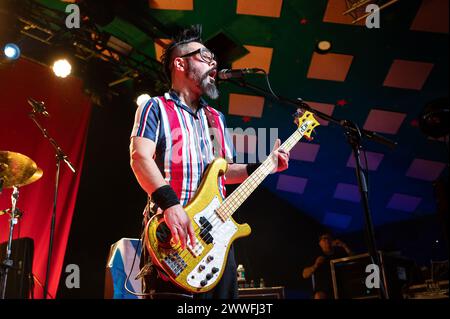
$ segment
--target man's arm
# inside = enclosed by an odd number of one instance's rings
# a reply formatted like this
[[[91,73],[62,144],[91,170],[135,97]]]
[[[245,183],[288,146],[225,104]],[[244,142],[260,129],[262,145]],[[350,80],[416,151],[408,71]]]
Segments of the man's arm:
[[[316,260],[314,264],[312,266],[304,268],[302,275],[304,279],[310,278],[312,275],[317,269],[325,260],[326,259],[322,256],[319,256]]]
[[[315,272],[317,268],[316,269],[315,265],[312,265],[312,266],[304,268],[303,272],[302,274],[304,279],[307,279],[311,277],[314,272]]]
[[[342,241],[338,239],[336,239],[335,241],[334,239],[333,245],[339,247],[343,248],[348,256],[352,256],[354,254],[352,250],[351,250],[347,244]]]
[[[160,172],[153,158],[155,152],[156,146],[155,142],[147,138],[139,137],[132,137],[130,144],[130,165],[140,185],[147,194],[151,194],[160,187],[167,185],[167,184]]]
[[[141,187],[150,195],[163,186],[167,185],[154,160],[153,157],[157,145],[151,139],[140,137],[132,137],[130,144],[130,165]],[[164,212],[164,219],[172,234],[174,244],[178,243],[179,240],[183,249],[186,247],[186,242],[187,236],[190,236],[191,242],[195,243],[195,236],[193,227],[186,213],[180,204],[178,204],[167,208]]]
[[[247,165],[249,164],[237,164],[233,163],[228,165],[228,169],[225,175],[226,179],[226,184],[239,184],[243,182],[248,176]],[[279,148],[281,141],[277,139],[273,148],[273,152],[277,157],[277,166],[273,173],[276,172],[280,172],[286,170],[288,167],[289,157],[289,153],[283,150],[279,150]]]
[[[354,255],[353,251],[345,244],[341,247],[346,251],[346,253],[350,256]]]
[[[227,171],[225,175],[226,179],[226,184],[239,184],[243,182],[248,176],[247,171],[247,164],[237,164],[233,163],[228,165],[228,167]]]

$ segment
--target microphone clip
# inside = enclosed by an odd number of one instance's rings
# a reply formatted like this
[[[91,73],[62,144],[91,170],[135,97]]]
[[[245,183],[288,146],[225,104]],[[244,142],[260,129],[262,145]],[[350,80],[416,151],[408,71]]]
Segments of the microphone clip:
[[[46,117],[49,117],[49,113],[48,113],[44,102],[40,101],[36,101],[36,100],[32,98],[28,98],[27,100],[28,104],[32,107],[32,113],[35,114],[40,114]]]

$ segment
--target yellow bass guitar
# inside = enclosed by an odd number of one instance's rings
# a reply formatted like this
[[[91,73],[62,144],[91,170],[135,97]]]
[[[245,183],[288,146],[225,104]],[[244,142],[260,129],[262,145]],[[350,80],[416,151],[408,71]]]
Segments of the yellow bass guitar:
[[[184,290],[194,293],[207,292],[216,286],[222,275],[225,267],[229,249],[235,239],[249,235],[251,231],[249,224],[237,224],[231,216],[257,187],[277,166],[277,157],[272,153],[237,189],[223,201],[218,188],[218,177],[226,173],[228,163],[222,158],[215,159],[209,166],[195,195],[192,199],[184,208],[195,229],[196,242],[192,244],[188,238],[186,248],[182,249],[180,245],[172,245],[170,231],[165,223],[163,214],[155,214],[148,222],[145,229],[145,245],[151,256],[154,263],[165,272],[170,281]],[[319,124],[310,111],[296,117],[297,130],[279,147],[288,152],[304,136],[310,138],[312,130]]]

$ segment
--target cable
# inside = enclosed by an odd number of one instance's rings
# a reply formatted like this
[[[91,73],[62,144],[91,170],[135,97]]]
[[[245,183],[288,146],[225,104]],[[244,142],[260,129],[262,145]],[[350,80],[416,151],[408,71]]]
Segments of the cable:
[[[136,249],[135,252],[132,264],[126,279],[124,282],[124,288],[128,293],[138,297],[143,297],[150,296],[152,300],[153,299],[152,297],[157,295],[162,296],[172,296],[183,297],[191,299],[194,297],[191,295],[178,293],[162,292],[137,293],[132,291],[127,287],[127,283],[129,282],[129,279],[134,268],[138,250],[143,248],[140,247],[144,239],[144,226],[145,224],[143,220],[141,231],[141,236]]]
[[[124,282],[124,289],[129,293],[136,296],[141,297],[148,296],[152,296],[152,293],[138,293],[131,291],[127,286],[128,281],[129,283],[129,279],[134,268],[134,266],[136,259],[138,250],[143,248],[140,247],[144,237],[144,222],[143,220],[141,229],[140,231],[141,235],[136,249],[135,252],[131,268],[130,269],[126,279]]]
[[[270,92],[276,99],[278,99],[280,98],[276,95],[272,89],[269,78],[268,73],[263,69],[258,69],[257,68],[258,72],[264,73],[266,81],[267,84]]]
[[[369,175],[369,170],[367,154],[361,142],[360,145],[360,149],[363,154],[364,157],[365,167],[361,167],[363,176],[364,177],[366,181],[367,199],[369,200]],[[356,126],[354,127],[357,131],[359,136],[360,136],[361,138],[362,134],[358,125],[354,125]],[[355,162],[357,160],[356,156],[355,158]],[[357,163],[354,164],[357,166]]]
[[[265,76],[268,87],[272,95],[277,99],[279,99],[279,98],[274,92],[272,89],[269,79],[269,78],[268,74],[264,71]]]
[[[369,182],[369,168],[368,163],[367,154],[364,148],[362,146],[361,149],[364,155],[365,165],[365,169],[363,169],[363,173],[365,173],[366,181],[367,191],[367,195],[369,199],[369,187],[370,189]]]
[[[37,277],[37,275],[36,277],[33,273],[32,275],[35,282],[36,281],[41,288],[44,289],[43,285],[42,284]],[[54,296],[51,295],[49,291],[47,291],[47,295],[50,296],[51,299],[55,299]],[[34,297],[34,292],[33,295]]]

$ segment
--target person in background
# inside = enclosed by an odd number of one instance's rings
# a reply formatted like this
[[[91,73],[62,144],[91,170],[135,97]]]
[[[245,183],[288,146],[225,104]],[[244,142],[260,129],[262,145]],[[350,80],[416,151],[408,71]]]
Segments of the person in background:
[[[314,289],[313,294],[313,299],[333,299],[334,294],[333,291],[330,263],[331,260],[350,256],[354,254],[349,247],[342,241],[338,239],[334,239],[330,233],[325,233],[319,236],[319,245],[321,249],[321,254],[315,258],[314,262],[311,266],[304,268],[302,275],[305,280],[313,276],[313,285]]]

